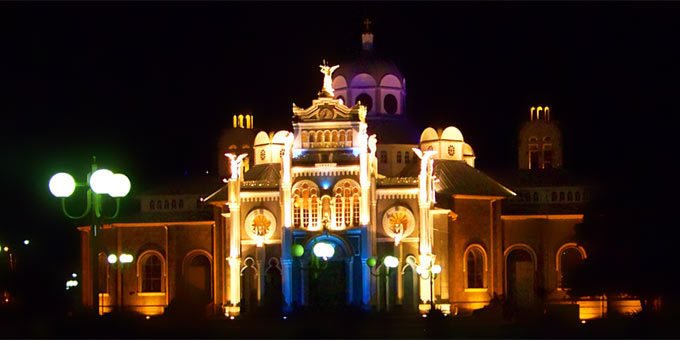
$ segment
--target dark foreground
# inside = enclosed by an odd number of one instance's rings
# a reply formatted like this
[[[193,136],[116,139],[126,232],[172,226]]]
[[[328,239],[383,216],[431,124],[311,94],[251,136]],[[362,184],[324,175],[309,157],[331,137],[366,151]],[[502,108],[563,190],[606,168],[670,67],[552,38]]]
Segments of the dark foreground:
[[[542,316],[533,316],[511,320],[485,315],[478,315],[467,317],[446,317],[434,314],[424,318],[411,314],[384,314],[349,311],[341,313],[319,312],[302,312],[289,314],[284,320],[282,315],[263,315],[231,319],[206,319],[190,315],[160,316],[147,319],[143,316],[126,314],[92,317],[85,315],[48,317],[47,315],[13,314],[5,309],[0,316],[0,325],[3,337],[140,338],[350,338],[457,338],[581,338],[604,337],[630,338],[667,337],[676,338],[680,336],[680,327],[673,323],[673,317],[641,317],[613,318],[589,321],[585,324],[577,321],[552,320]]]

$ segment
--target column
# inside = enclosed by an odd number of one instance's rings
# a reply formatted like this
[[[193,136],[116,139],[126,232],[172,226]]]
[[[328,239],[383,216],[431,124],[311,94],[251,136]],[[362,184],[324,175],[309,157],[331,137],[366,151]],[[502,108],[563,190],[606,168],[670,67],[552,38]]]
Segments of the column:
[[[282,276],[282,291],[284,299],[284,310],[288,311],[292,310],[293,302],[293,294],[292,273],[293,261],[291,253],[292,239],[292,226],[293,222],[292,213],[292,204],[291,189],[292,185],[291,162],[291,156],[294,138],[293,134],[289,133],[285,138],[284,151],[282,162],[282,173],[280,186],[281,188],[281,215],[283,218],[283,225],[281,229],[281,254]]]
[[[347,300],[347,304],[352,304],[353,300],[353,268],[354,256],[350,255],[346,260],[346,266],[347,290],[346,294]]]

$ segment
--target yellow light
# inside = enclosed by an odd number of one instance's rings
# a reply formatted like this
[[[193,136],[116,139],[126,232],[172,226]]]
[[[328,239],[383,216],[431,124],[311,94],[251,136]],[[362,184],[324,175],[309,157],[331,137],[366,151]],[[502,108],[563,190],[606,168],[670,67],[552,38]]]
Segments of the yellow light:
[[[586,320],[581,320],[581,324],[586,324]]]
[[[148,320],[151,318],[148,314],[146,317],[145,315],[145,319]]]
[[[441,272],[442,269],[440,265],[435,265],[432,267],[432,271],[435,275],[436,274],[442,273]]]
[[[9,251],[9,247],[6,246],[2,249],[6,252]]]

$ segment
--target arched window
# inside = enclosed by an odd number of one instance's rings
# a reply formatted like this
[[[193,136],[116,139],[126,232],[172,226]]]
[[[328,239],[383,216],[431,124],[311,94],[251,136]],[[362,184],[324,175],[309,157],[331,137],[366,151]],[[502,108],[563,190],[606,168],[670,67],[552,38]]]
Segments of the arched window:
[[[149,208],[150,210],[154,210],[155,208],[155,203],[152,199],[149,203]]]
[[[310,137],[308,132],[307,131],[303,131],[301,135],[302,143],[303,143],[303,147],[305,148],[309,147],[308,143],[310,142]]]
[[[183,199],[181,199],[180,198],[179,203],[178,205],[179,209],[183,209],[184,205]]]
[[[345,140],[346,140],[345,136],[345,132],[344,130],[340,130],[338,134],[338,139],[341,147],[345,147]]]
[[[169,209],[169,202],[170,201],[166,200],[164,202],[164,209]]]
[[[383,163],[387,163],[387,152],[385,151],[381,151],[380,154],[380,162]]]
[[[346,147],[352,147],[352,130],[346,130]]]
[[[581,201],[581,194],[580,192],[576,192],[575,195],[575,200],[577,201]]]
[[[176,209],[177,208],[177,204],[175,199],[174,198],[171,202],[171,207],[172,209]]]
[[[293,188],[294,201],[293,204],[293,216],[294,220],[293,222],[295,227],[312,228],[318,225],[318,218],[317,214],[318,204],[318,196],[319,190],[315,183],[309,180],[305,180],[296,183]]]
[[[316,141],[316,133],[314,131],[310,131],[312,132],[309,132],[309,142],[311,143],[315,143]]]
[[[316,142],[319,143],[323,142],[323,131],[317,131],[316,134]]]
[[[396,113],[398,108],[398,104],[397,100],[395,96],[391,94],[387,94],[384,98],[384,100],[383,107],[386,113],[390,114],[394,114]]]
[[[538,198],[538,194],[537,192],[533,192],[533,201],[537,202],[539,200]]]
[[[404,154],[404,163],[408,164],[409,162],[410,164],[410,153],[409,151],[405,151]]]
[[[579,247],[574,243],[567,243],[561,247],[558,251],[556,264],[559,277],[558,278],[558,287],[563,288],[569,288],[567,283],[564,282],[565,275],[567,275],[577,267],[586,256],[584,248]]]
[[[483,248],[478,245],[470,245],[465,253],[465,268],[467,284],[466,288],[485,288],[485,283],[486,259],[486,255]]]
[[[356,97],[355,102],[356,103],[361,102],[361,105],[366,106],[367,110],[369,113],[372,109],[373,101],[371,96],[365,93],[363,93]]]
[[[140,256],[139,265],[139,275],[141,279],[140,286],[140,292],[163,292],[164,289],[163,284],[163,260],[159,253],[155,252],[147,252]]]
[[[569,202],[573,201],[573,194],[571,191],[567,193],[567,201],[571,201]]]
[[[336,207],[335,212],[335,228],[344,228],[359,225],[359,216],[360,212],[359,199],[360,192],[358,183],[350,179],[343,179],[336,184],[333,191],[336,195],[335,200]]]
[[[360,197],[358,193],[358,188],[355,188],[354,191],[355,192],[353,196],[353,205],[352,224],[357,227],[360,223],[359,219],[360,211]]]
[[[337,130],[333,130],[335,131],[332,131],[331,136],[331,142],[336,143],[338,142],[338,134]]]
[[[397,151],[396,158],[397,163],[402,163],[402,153],[401,151]]]
[[[156,208],[158,209],[162,209],[162,202],[159,200],[157,200],[156,204]]]

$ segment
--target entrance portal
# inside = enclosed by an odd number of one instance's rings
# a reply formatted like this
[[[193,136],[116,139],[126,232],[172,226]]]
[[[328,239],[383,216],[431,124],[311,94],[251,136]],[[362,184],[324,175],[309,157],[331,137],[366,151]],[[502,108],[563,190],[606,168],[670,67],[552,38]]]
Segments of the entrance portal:
[[[345,266],[345,261],[331,260],[325,264],[321,263],[322,269],[310,269],[308,274],[309,278],[309,302],[310,306],[316,309],[338,309],[346,304],[346,297],[347,291],[346,287]]]

